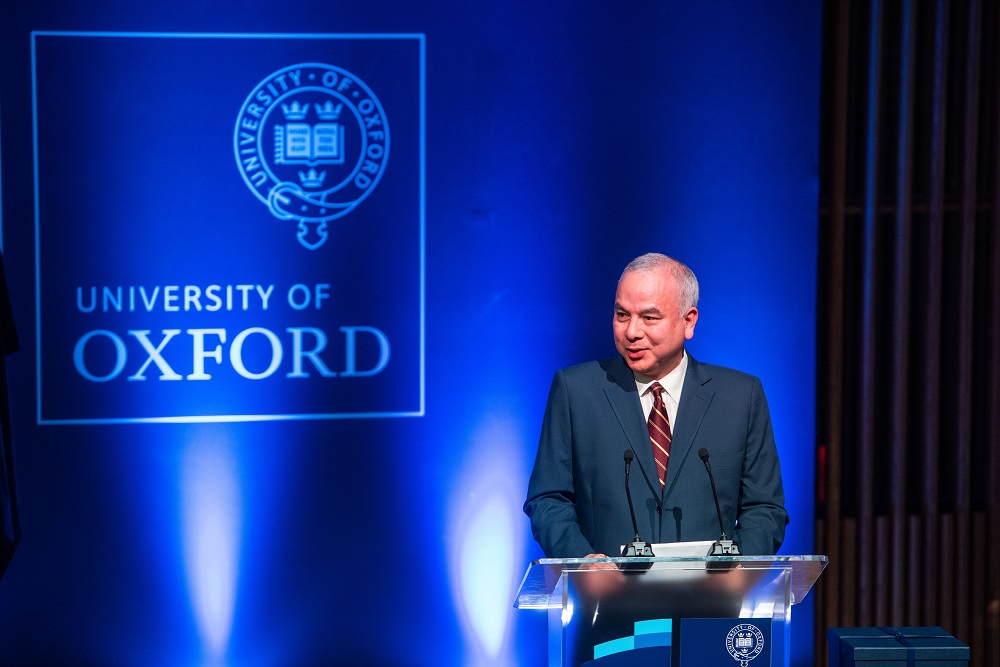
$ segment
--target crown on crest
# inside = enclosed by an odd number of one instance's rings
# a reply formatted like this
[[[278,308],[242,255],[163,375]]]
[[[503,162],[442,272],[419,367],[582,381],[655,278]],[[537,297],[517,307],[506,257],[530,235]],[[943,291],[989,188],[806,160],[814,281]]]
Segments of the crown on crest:
[[[300,170],[298,173],[300,181],[303,187],[310,188],[318,188],[322,186],[326,176],[326,171],[317,173],[316,168],[310,168],[308,172],[304,173]]]
[[[338,120],[343,107],[343,102],[335,105],[328,99],[323,105],[316,104],[316,110],[318,117],[322,120]]]
[[[300,105],[298,101],[294,101],[289,105],[282,103],[281,106],[286,120],[299,121],[305,119],[309,109],[310,104]]]

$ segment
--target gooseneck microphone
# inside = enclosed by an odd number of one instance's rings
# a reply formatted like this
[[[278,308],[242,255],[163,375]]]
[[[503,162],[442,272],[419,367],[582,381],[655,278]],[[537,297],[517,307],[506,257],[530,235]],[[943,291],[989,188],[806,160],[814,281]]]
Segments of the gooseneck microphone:
[[[634,534],[633,542],[640,542],[633,504],[629,487],[629,481],[630,467],[634,457],[634,452],[631,450],[625,450],[624,454],[625,470],[625,487]]]
[[[655,488],[654,487],[642,464],[641,460],[635,459],[639,466],[640,471],[654,501],[658,515],[662,515],[663,508],[659,492],[661,488],[658,482]],[[631,454],[633,450],[626,450]],[[627,458],[626,461],[631,461],[631,458]]]
[[[713,543],[711,551],[709,555],[740,555],[739,547],[731,540],[727,538],[726,534],[716,487],[711,467],[709,461],[709,454],[707,448],[701,448],[698,453],[699,457],[703,461],[710,480],[712,492],[717,512],[720,530],[720,539]]]
[[[649,544],[640,539],[629,486],[630,467],[634,457],[634,452],[630,449],[624,451],[625,473],[625,488],[634,534],[632,543],[624,546],[621,555],[625,557],[653,557],[654,554]],[[635,563],[621,566],[625,570],[648,569],[652,563]]]

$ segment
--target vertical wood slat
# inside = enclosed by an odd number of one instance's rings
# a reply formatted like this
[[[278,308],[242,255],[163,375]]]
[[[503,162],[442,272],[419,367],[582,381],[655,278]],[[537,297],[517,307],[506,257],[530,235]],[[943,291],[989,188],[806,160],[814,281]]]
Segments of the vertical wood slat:
[[[843,559],[842,574],[844,585],[841,592],[843,613],[842,624],[849,626],[857,625],[856,615],[858,586],[851,584],[858,580],[857,568],[859,559],[854,558],[858,551],[858,522],[852,518],[844,518],[842,526],[843,552],[848,555]]]
[[[946,129],[947,41],[948,6],[946,0],[938,0],[935,7],[932,88],[932,106],[928,208],[927,283],[924,287],[927,305],[924,325],[925,349],[926,354],[923,404],[923,437],[920,450],[924,457],[923,472],[922,507],[926,544],[939,545],[940,540],[936,519],[938,511],[938,436],[939,432],[938,403],[940,380],[940,316],[942,301],[942,265],[941,250],[943,243],[945,148]],[[938,605],[937,586],[929,585],[923,597],[923,618],[933,618]],[[939,562],[933,555],[937,550],[933,547],[924,563],[923,577],[926,582],[938,581]]]
[[[858,528],[860,554],[872,554],[874,549],[874,528],[875,505],[874,501],[876,365],[878,283],[876,277],[878,271],[876,245],[879,210],[880,120],[882,25],[883,9],[881,0],[872,0],[870,9],[867,71],[863,221],[863,288],[861,313],[869,325],[861,328],[861,375],[859,391],[859,422],[854,426],[859,440],[858,471],[859,487]],[[869,558],[861,558],[858,564],[858,597],[857,620],[860,625],[871,625],[873,621],[875,578],[874,565]]]
[[[873,606],[873,619],[887,619],[889,615],[889,608],[891,585],[890,568],[895,569],[895,559],[882,557],[874,560],[875,582],[873,588],[874,597]],[[876,516],[874,521],[876,553],[885,554],[892,553],[890,533],[890,519],[885,516]]]
[[[981,7],[980,0],[971,0],[968,7],[965,62],[963,139],[960,218],[960,243],[958,308],[965,316],[958,318],[958,339],[956,345],[956,417],[955,454],[957,461],[954,484],[955,526],[954,632],[960,636],[969,636],[969,586],[971,502],[971,453],[973,335],[975,256],[976,191],[979,88],[980,20]]]
[[[988,538],[987,561],[992,566],[988,567],[985,581],[987,594],[986,609],[982,612],[985,620],[984,624],[986,664],[1000,665],[1000,567],[996,567],[1000,559],[1000,471],[1000,430],[1000,409],[989,410],[985,431],[986,441],[994,444],[989,448],[987,456],[987,486],[993,491],[987,494],[986,521]],[[995,296],[991,305],[987,325],[988,337],[984,356],[987,369],[986,398],[985,406],[1000,406],[1000,304]],[[994,133],[992,162],[993,166],[993,205],[991,218],[991,229],[990,270],[987,274],[987,284],[995,287],[1000,284],[1000,127]],[[995,48],[993,55],[993,74],[992,91],[995,100],[1000,100],[1000,48]],[[989,32],[994,35],[1000,34],[1000,12],[994,7],[993,22]]]
[[[907,529],[906,508],[906,466],[910,433],[907,424],[909,395],[910,313],[910,262],[911,248],[913,132],[914,43],[916,28],[914,0],[905,0],[902,7],[898,112],[895,224],[892,330],[896,345],[893,350],[891,373],[892,378],[890,447],[891,451],[890,505],[892,532],[890,553],[904,554]],[[887,574],[891,579],[889,613],[878,617],[892,619],[893,624],[901,626],[907,604],[906,595],[908,588],[904,568],[895,567]]]
[[[926,557],[927,543],[923,536],[920,518],[915,515],[909,515],[909,541],[907,555],[908,568],[904,568],[908,574],[907,580],[909,596],[906,613],[902,625],[907,626],[921,626],[921,607],[917,602],[922,599],[922,589],[928,583],[920,576],[923,569],[923,562]]]
[[[827,226],[828,278],[827,302],[831,304],[828,329],[827,381],[831,390],[825,403],[827,431],[824,444],[829,452],[842,441],[844,340],[845,242],[848,105],[850,0],[836,4],[834,34],[831,47],[834,53],[833,72],[834,85],[832,95],[830,158],[830,212]],[[832,566],[827,569],[820,587],[822,611],[816,615],[816,636],[821,639],[815,642],[817,662],[826,663],[825,627],[847,625],[847,619],[842,616],[841,581],[849,581],[843,573],[843,563],[853,556],[853,551],[844,550],[841,523],[841,463],[839,455],[827,455],[825,459],[824,545]]]
[[[986,549],[987,545],[986,530],[986,520],[984,512],[975,512],[972,517],[971,530],[972,561],[970,571],[971,581],[976,584],[972,586],[968,609],[975,616],[975,610],[986,610],[985,586],[978,582],[986,583]],[[973,623],[967,633],[971,645],[981,647],[985,645],[984,623]]]
[[[954,590],[953,577],[956,564],[953,557],[953,545],[955,537],[953,514],[942,514],[939,519],[940,523],[939,530],[940,540],[934,547],[939,553],[938,571],[935,579],[930,582],[929,588],[936,589],[940,604],[927,619],[927,625],[939,625],[954,633],[955,620],[954,615]]]

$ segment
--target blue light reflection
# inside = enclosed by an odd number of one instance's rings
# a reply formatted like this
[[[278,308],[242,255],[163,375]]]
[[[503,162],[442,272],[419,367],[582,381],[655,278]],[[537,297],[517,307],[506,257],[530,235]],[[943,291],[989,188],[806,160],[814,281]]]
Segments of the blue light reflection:
[[[194,614],[202,640],[206,659],[215,662],[225,656],[231,632],[239,566],[238,558],[241,534],[241,491],[238,471],[232,445],[213,428],[191,442],[182,456],[180,486],[182,540],[189,592]]]
[[[467,648],[466,665],[510,665],[507,642],[510,637],[512,602],[520,571],[523,545],[520,506],[524,494],[522,454],[525,448],[512,423],[490,417],[475,435],[466,463],[454,479],[463,480],[450,497],[449,536],[449,553],[453,555],[449,568],[454,598]]]

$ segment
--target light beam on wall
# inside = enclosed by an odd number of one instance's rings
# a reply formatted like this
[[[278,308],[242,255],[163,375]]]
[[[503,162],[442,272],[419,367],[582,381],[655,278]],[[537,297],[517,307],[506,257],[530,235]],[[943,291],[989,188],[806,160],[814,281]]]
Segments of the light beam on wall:
[[[231,445],[216,431],[209,431],[209,435],[195,440],[188,445],[181,462],[180,490],[182,525],[182,540],[189,592],[194,614],[202,640],[205,656],[211,662],[219,661],[225,655],[231,631],[239,563],[238,558],[241,533],[241,506],[239,476]]]
[[[523,494],[523,472],[520,457],[524,447],[511,423],[490,417],[473,439],[467,462],[454,478],[460,481],[450,500],[449,535],[448,546],[450,579],[468,652],[466,664],[492,665],[508,664],[505,641],[509,635],[514,589],[523,545],[518,525]]]

